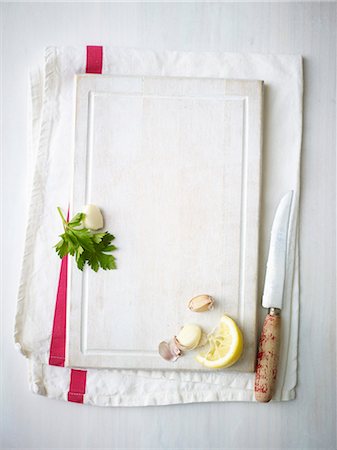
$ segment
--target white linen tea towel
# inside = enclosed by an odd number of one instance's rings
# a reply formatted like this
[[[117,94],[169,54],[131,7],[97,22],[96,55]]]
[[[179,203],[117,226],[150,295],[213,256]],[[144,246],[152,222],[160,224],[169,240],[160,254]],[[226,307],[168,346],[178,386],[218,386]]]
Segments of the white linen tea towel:
[[[73,126],[74,75],[80,73],[100,73],[114,75],[130,75],[212,77],[234,79],[257,79],[265,81],[264,120],[264,132],[260,259],[259,276],[259,296],[261,296],[271,223],[278,201],[286,191],[293,190],[295,194],[291,213],[287,268],[278,379],[274,400],[289,400],[294,398],[297,379],[297,357],[299,301],[298,229],[299,185],[302,124],[302,61],[301,56],[213,53],[159,52],[96,46],[84,48],[46,48],[44,76],[40,76],[40,72],[33,73],[31,79],[32,109],[32,152],[35,158],[35,166],[17,310],[15,330],[15,340],[19,350],[29,359],[29,385],[33,392],[53,398],[100,406],[134,406],[213,401],[254,401],[254,374],[233,372],[151,371],[90,369],[76,370],[64,367],[66,320],[66,293],[61,281],[67,268],[65,263],[60,273],[60,262],[50,250],[60,230],[51,212],[57,204],[67,208],[71,171],[71,153]],[[266,314],[261,307],[261,318]]]

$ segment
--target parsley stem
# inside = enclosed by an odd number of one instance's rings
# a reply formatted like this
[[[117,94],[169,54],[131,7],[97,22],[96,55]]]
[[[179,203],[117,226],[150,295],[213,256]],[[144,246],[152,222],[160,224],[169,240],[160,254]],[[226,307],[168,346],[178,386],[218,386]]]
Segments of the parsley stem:
[[[67,222],[64,217],[62,211],[60,207],[57,207],[57,209],[61,217],[63,224],[65,231],[67,227]]]

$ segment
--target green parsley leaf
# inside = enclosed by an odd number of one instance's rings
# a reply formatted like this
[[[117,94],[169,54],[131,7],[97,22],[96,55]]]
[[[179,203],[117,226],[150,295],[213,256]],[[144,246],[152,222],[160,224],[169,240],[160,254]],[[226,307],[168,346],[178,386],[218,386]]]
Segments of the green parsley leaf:
[[[74,256],[78,268],[82,271],[87,263],[96,273],[100,268],[104,270],[112,270],[117,268],[115,257],[110,253],[118,249],[110,243],[116,238],[108,232],[104,232],[94,233],[90,230],[84,227],[85,213],[77,213],[70,221],[66,220],[60,208],[57,208],[62,220],[64,231],[60,236],[61,239],[54,247],[57,254],[61,258],[68,254]]]

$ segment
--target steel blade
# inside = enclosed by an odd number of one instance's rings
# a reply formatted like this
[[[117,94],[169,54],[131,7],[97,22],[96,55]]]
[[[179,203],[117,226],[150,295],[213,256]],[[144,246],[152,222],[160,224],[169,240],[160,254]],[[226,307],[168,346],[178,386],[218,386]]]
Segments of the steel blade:
[[[285,275],[289,219],[292,201],[293,191],[291,191],[284,195],[279,204],[275,215],[272,227],[267,265],[266,270],[264,290],[262,301],[262,306],[266,308],[282,308]]]

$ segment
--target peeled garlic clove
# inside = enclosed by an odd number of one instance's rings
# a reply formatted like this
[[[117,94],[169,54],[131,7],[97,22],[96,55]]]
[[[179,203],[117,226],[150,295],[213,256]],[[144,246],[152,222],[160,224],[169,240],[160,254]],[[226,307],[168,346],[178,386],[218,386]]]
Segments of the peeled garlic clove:
[[[162,357],[164,359],[168,361],[174,362],[175,361],[180,357],[181,353],[180,349],[176,347],[175,343],[172,343],[172,340],[168,343],[164,341],[160,343],[158,349],[159,353]]]
[[[182,328],[176,337],[177,344],[180,349],[191,350],[197,347],[200,341],[202,334],[202,330],[198,325],[192,324],[185,324]]]
[[[213,309],[214,301],[214,300],[211,296],[207,295],[200,295],[191,299],[188,305],[189,309],[194,312],[203,312],[208,310]]]
[[[190,349],[188,348],[187,348],[179,342],[176,336],[175,335],[173,339],[174,339],[175,346],[182,351],[185,351]]]
[[[198,348],[199,347],[205,346],[208,342],[208,337],[206,333],[202,332],[202,334],[200,340],[198,344]]]
[[[92,230],[97,230],[102,228],[103,226],[103,218],[102,214],[100,210],[96,205],[89,204],[84,206],[83,211],[85,215],[84,222],[83,220],[84,227],[89,229]]]

